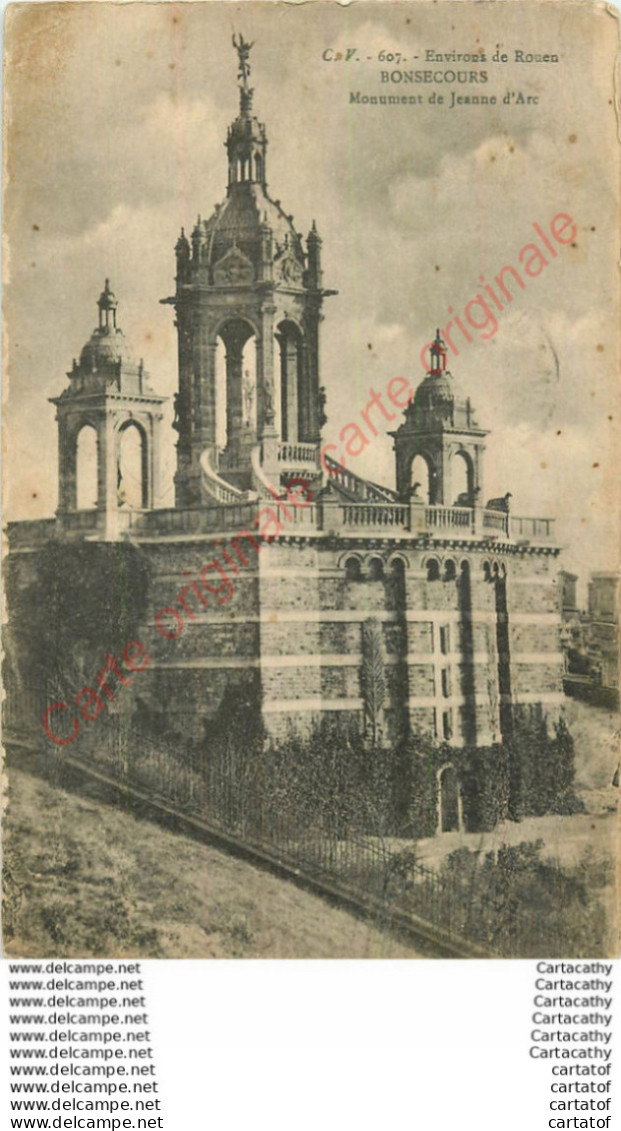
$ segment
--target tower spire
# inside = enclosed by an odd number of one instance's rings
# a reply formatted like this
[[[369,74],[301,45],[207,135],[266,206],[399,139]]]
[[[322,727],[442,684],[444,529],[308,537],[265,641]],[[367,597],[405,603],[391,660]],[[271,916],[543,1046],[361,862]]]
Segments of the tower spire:
[[[102,291],[97,304],[99,309],[99,330],[103,330],[107,333],[112,329],[116,330],[117,326],[116,322],[116,318],[118,303],[116,297],[110,287],[109,279],[106,277],[103,291]]]
[[[238,56],[238,77],[240,97],[240,107],[238,116],[229,129],[226,142],[229,158],[229,174],[228,189],[229,193],[239,185],[246,186],[256,184],[266,187],[266,173],[265,168],[267,141],[264,126],[252,114],[253,89],[249,86],[250,68],[249,55],[253,44],[234,34],[231,39]]]
[[[431,361],[431,372],[435,373],[444,372],[446,368],[447,352],[446,344],[442,338],[439,329],[437,329],[435,338],[430,347]]]

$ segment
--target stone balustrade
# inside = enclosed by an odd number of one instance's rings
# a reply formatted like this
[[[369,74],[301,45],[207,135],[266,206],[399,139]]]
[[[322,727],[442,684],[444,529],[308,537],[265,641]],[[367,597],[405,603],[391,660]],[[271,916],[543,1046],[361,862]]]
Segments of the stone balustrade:
[[[64,531],[75,533],[87,533],[96,531],[101,524],[101,517],[100,512],[94,508],[92,509],[63,512],[59,517],[59,521]]]
[[[460,532],[473,533],[475,513],[472,508],[454,507],[449,507],[437,505],[424,506],[425,524],[430,531],[439,530],[459,530]]]
[[[496,534],[500,536],[508,537],[509,533],[509,514],[505,512],[490,510],[483,510],[483,529],[486,534]]]
[[[118,510],[118,528],[145,537],[208,534],[245,528],[252,529],[260,508],[269,505],[278,513],[286,535],[288,527],[298,530],[348,536],[373,532],[436,538],[452,537],[471,540],[488,539],[500,542],[550,544],[554,539],[554,519],[514,516],[504,512],[475,508],[427,505],[415,500],[407,503],[370,501],[350,502],[320,498],[304,507],[296,507],[285,501],[281,503],[265,500],[227,502],[185,510],[173,508],[154,511]],[[98,510],[65,512],[57,519],[64,533],[87,536],[102,529]],[[26,540],[34,544],[53,536],[55,523],[28,523],[32,537]]]
[[[355,504],[337,504],[336,511],[340,517],[342,525],[349,528],[353,527],[366,529],[371,528],[385,528],[409,530],[409,509],[407,505],[395,504],[353,503]],[[324,507],[324,513],[328,509]],[[331,512],[336,508],[330,508]]]
[[[257,513],[257,507],[252,503],[225,504],[188,509],[173,508],[149,512],[134,512],[131,528],[132,533],[138,536],[155,537],[173,537],[179,535],[217,534],[247,527],[251,529]]]
[[[237,504],[244,498],[244,493],[218,475],[211,463],[211,453],[207,450],[202,455],[200,463],[201,467],[201,484],[207,496],[214,499],[218,504]]]
[[[10,547],[12,551],[18,550],[23,547],[29,549],[35,546],[42,545],[54,536],[56,525],[56,518],[35,520],[29,522],[8,522],[7,527],[7,534]]]
[[[281,442],[279,446],[278,455],[279,462],[296,467],[302,464],[309,465],[316,467],[317,463],[317,446],[313,444],[309,444],[288,442]]]
[[[363,502],[375,502],[383,504],[397,502],[398,498],[396,492],[389,488],[381,486],[364,479],[342,466],[325,453],[322,461],[329,473],[330,480],[343,488],[355,498]]]

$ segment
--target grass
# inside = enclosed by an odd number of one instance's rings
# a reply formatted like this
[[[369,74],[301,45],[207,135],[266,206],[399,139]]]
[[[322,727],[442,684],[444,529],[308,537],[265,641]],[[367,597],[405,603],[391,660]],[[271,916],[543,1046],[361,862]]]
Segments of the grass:
[[[189,840],[92,798],[78,796],[11,767],[4,825],[5,907],[3,919],[5,955],[21,957],[264,958],[417,958],[411,947],[289,883],[215,849]]]

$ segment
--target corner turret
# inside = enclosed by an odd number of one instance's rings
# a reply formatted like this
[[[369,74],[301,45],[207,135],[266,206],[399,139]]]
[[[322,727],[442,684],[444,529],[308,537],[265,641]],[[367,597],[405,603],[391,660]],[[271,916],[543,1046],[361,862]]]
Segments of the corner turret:
[[[472,404],[447,368],[447,347],[438,330],[430,349],[430,368],[404,413],[405,421],[392,435],[396,457],[396,479],[398,495],[403,499],[410,498],[415,480],[418,488],[426,481],[425,493],[427,503],[448,506],[478,506],[482,503],[484,439],[488,433],[478,425]]]
[[[153,509],[160,493],[159,476],[159,436],[162,418],[161,406],[167,398],[155,395],[142,361],[136,361],[127,339],[117,324],[118,302],[107,279],[98,301],[98,324],[68,373],[69,385],[59,396],[49,399],[56,407],[59,453],[59,521],[66,530],[84,529],[81,512],[93,509],[98,532],[105,538],[115,538],[118,533],[118,510]],[[94,496],[86,508],[82,501],[80,475],[92,469],[95,462]],[[79,465],[79,446],[88,436],[94,440],[90,469]],[[130,468],[128,452],[132,445],[135,458]]]

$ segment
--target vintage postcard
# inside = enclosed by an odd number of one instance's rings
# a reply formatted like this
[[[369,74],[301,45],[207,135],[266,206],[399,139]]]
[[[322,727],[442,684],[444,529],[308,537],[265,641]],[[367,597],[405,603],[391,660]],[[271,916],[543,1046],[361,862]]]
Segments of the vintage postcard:
[[[619,772],[619,403],[618,148],[615,94],[618,18],[604,3],[481,2],[12,4],[6,14],[4,132],[5,334],[4,949],[11,956],[263,957],[604,957],[617,954],[616,905]]]

